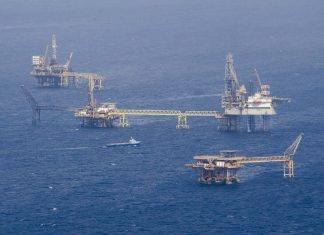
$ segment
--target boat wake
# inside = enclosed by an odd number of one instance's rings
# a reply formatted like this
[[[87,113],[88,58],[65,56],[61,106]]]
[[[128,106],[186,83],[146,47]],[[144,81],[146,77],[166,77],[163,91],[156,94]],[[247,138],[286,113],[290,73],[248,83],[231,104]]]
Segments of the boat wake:
[[[97,147],[82,146],[80,147],[73,147],[59,148],[55,148],[51,150],[57,151],[70,150],[80,150],[94,148],[99,148]]]
[[[219,97],[223,94],[204,94],[200,95],[190,95],[186,96],[172,97],[164,99],[162,100],[174,101],[188,99],[206,98],[207,97]]]

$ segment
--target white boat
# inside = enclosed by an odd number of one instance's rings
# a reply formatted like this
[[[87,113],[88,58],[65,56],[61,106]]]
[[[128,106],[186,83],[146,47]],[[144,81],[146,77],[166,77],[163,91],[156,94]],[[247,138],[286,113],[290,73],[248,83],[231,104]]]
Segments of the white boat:
[[[132,136],[128,142],[121,143],[117,143],[107,144],[106,147],[110,147],[125,146],[137,146],[142,142],[135,140]]]

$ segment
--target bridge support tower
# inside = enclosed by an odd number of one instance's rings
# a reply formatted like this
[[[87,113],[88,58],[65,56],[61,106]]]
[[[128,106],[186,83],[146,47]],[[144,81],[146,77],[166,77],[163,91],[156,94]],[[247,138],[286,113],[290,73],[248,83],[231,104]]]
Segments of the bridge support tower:
[[[124,114],[119,118],[119,127],[123,128],[128,127],[131,125],[129,124],[127,116]]]
[[[185,114],[180,114],[178,117],[178,123],[176,127],[178,129],[189,129],[189,125],[187,123],[187,115]]]
[[[283,165],[283,171],[284,171],[283,173],[284,177],[294,177],[294,162],[291,158],[290,160],[284,162]]]
[[[263,115],[262,118],[262,127],[263,131],[268,131],[270,128],[270,116],[266,115]]]
[[[254,132],[256,128],[255,121],[255,116],[251,115],[250,114],[247,118],[247,132]]]

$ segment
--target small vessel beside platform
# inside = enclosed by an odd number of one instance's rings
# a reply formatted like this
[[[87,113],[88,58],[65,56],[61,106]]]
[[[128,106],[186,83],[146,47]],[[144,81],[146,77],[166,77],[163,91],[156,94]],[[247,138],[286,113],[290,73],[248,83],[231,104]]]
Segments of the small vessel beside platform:
[[[140,141],[135,140],[132,136],[128,142],[118,143],[114,143],[105,145],[105,147],[111,147],[126,146],[137,146],[142,142]]]

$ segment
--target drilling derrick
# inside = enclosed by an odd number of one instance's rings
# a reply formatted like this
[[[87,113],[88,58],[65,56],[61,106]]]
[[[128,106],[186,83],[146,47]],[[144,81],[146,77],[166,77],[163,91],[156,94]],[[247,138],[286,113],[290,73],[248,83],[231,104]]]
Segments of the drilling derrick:
[[[279,98],[270,96],[270,85],[262,83],[258,72],[254,69],[254,73],[257,79],[260,88],[253,94],[250,90],[250,94],[247,93],[244,85],[240,86],[234,68],[232,54],[227,55],[225,69],[225,89],[224,94],[222,97],[222,108],[224,108],[224,114],[219,129],[225,131],[237,131],[240,127],[242,120],[246,120],[246,128],[248,132],[252,132],[256,130],[256,117],[260,117],[261,119],[260,129],[264,131],[268,130],[270,126],[270,116],[276,115],[275,103],[283,101],[288,101],[291,99],[283,98]]]
[[[52,54],[50,62],[50,65],[56,65],[57,63],[57,49],[56,36],[54,33],[52,36]]]
[[[238,93],[239,89],[239,85],[233,63],[234,62],[231,54],[228,54],[227,59],[226,57],[225,74],[225,90],[223,98],[222,103],[223,108],[227,108],[238,107],[239,103],[241,99],[241,95]]]
[[[119,119],[121,115],[115,114],[116,108],[115,103],[105,103],[97,107],[96,101],[94,97],[94,91],[96,84],[97,78],[95,74],[91,77],[89,77],[88,86],[88,103],[85,107],[81,108],[75,110],[75,117],[81,120],[81,126],[86,127],[113,127],[115,120]]]
[[[234,67],[234,61],[232,56],[233,55],[229,53],[226,58],[225,73],[225,79],[224,77],[225,87],[224,94],[222,97],[222,106],[225,110],[224,114],[224,118],[222,120],[222,124],[220,127],[221,130],[228,131],[236,131],[238,127],[239,117],[239,111],[242,107],[244,97],[243,97],[246,92],[244,85],[240,87]]]
[[[57,45],[56,36],[54,33],[52,36],[51,51],[51,55],[48,60],[47,55],[48,47],[46,47],[46,53],[42,56],[33,56],[32,60],[33,68],[31,75],[35,77],[37,81],[39,87],[46,88],[52,88],[69,87],[69,78],[60,76],[62,73],[71,71],[70,64],[71,57],[68,64],[59,64],[57,58]]]

